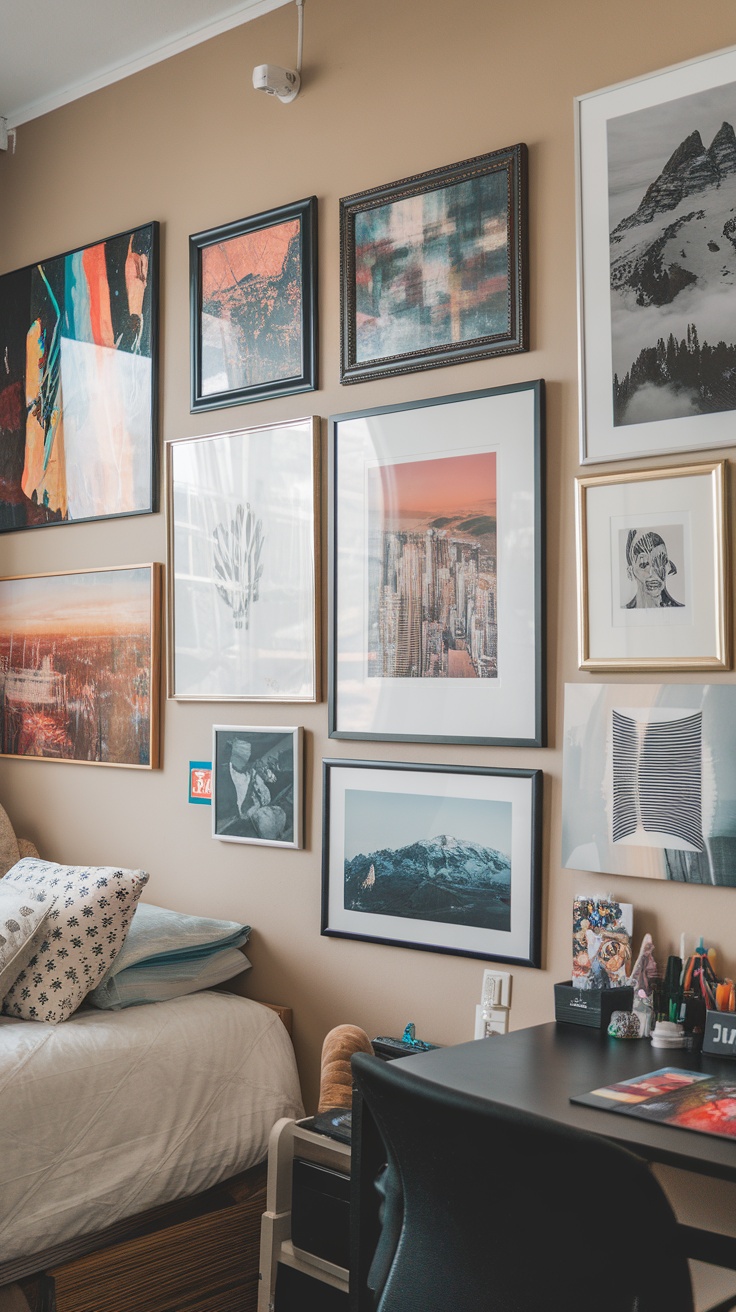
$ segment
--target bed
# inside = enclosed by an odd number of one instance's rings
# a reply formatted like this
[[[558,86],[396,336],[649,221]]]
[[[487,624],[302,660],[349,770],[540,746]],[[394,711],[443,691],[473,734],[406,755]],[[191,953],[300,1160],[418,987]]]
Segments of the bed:
[[[0,1287],[21,1283],[28,1306],[70,1312],[134,1309],[138,1312],[200,1307],[208,1312],[255,1307],[258,1231],[263,1204],[263,1168],[270,1129],[279,1117],[304,1115],[291,1041],[277,1011],[238,996],[212,990],[113,1012],[82,1008],[61,1026],[0,1018],[0,1104],[3,1110],[0,1160]],[[109,1302],[102,1286],[110,1282]]]
[[[22,860],[0,882],[0,972],[6,971],[0,1028],[0,1312],[251,1312],[257,1301],[259,1230],[265,1203],[265,1161],[270,1130],[279,1118],[303,1116],[298,1075],[283,1008],[270,1008],[223,989],[250,964],[242,952],[250,927],[184,915],[136,902],[147,876],[114,868],[66,867]]]

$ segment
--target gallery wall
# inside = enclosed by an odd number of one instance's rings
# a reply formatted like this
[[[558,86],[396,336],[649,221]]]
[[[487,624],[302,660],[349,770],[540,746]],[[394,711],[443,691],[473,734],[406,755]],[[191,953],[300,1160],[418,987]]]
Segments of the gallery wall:
[[[731,0],[712,0],[703,12],[680,0],[622,1],[613,9],[576,0],[525,0],[515,6],[490,5],[484,0],[371,0],[307,0],[302,93],[285,106],[251,90],[251,69],[260,62],[293,63],[297,17],[291,4],[19,128],[16,153],[0,155],[0,273],[156,219],[161,223],[160,441],[315,414],[319,416],[543,378],[547,396],[547,518],[546,555],[548,746],[542,749],[330,740],[326,706],[162,701],[162,768],[153,772],[13,759],[0,760],[0,797],[19,833],[34,840],[44,856],[61,861],[142,866],[150,872],[147,900],[191,912],[240,920],[252,924],[250,996],[293,1005],[295,1044],[308,1105],[315,1100],[322,1037],[339,1021],[358,1023],[372,1035],[400,1033],[411,1019],[420,1036],[445,1044],[471,1039],[484,961],[320,936],[322,757],[528,768],[544,771],[542,969],[513,968],[512,1029],[553,1017],[553,983],[570,976],[570,907],[575,892],[610,894],[635,904],[635,939],[649,929],[661,957],[678,947],[682,930],[719,947],[724,967],[736,968],[736,943],[727,936],[736,908],[734,891],[573,872],[560,864],[563,684],[595,677],[579,670],[577,657],[574,483],[578,462],[576,282],[573,97],[734,43],[736,31]],[[530,352],[346,386],[339,385],[339,197],[520,142],[530,148]],[[319,384],[313,393],[192,415],[189,408],[188,236],[311,195],[319,201]],[[222,843],[210,837],[210,810],[187,802],[187,762],[211,758],[212,724],[303,724],[306,750],[306,835],[302,852]],[[167,560],[163,497],[158,514],[1,536],[0,572],[6,576]],[[696,674],[672,677],[702,683]]]

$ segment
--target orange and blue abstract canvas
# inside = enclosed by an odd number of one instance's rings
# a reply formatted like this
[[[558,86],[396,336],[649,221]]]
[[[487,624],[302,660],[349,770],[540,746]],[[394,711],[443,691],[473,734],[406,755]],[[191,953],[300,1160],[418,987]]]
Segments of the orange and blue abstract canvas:
[[[191,408],[194,412],[312,390],[316,387],[317,363],[316,232],[317,200],[313,197],[191,236],[190,240]]]
[[[24,268],[0,277],[0,357],[4,366],[0,375],[0,531],[150,512],[154,509],[154,447],[156,324],[157,225],[153,223]]]

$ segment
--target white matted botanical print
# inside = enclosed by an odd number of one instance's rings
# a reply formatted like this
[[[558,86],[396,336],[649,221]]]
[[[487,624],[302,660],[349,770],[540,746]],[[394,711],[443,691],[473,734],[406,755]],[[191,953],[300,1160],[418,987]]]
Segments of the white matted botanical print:
[[[671,468],[576,478],[577,500],[579,659],[582,670],[722,670],[730,667],[729,606],[726,585],[726,465],[725,461]]]
[[[736,47],[577,98],[581,427],[582,461],[589,462],[732,445],[736,438],[736,186]]]
[[[298,727],[253,727],[214,725],[213,730],[213,767],[212,835],[220,840],[274,846],[298,848],[302,846],[302,729]]]
[[[575,869],[705,885],[736,887],[736,759],[732,750],[736,735],[736,686],[727,684],[585,684],[566,684],[564,721],[562,865]]]
[[[318,538],[318,420],[308,418],[203,437],[178,439],[167,443],[167,504],[169,560],[169,696],[184,699],[287,701],[315,701],[318,697],[316,605]]]

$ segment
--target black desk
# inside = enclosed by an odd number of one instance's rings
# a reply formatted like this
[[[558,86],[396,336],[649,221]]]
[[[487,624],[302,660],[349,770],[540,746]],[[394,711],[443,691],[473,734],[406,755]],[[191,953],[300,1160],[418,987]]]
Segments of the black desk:
[[[610,1138],[652,1161],[736,1182],[736,1142],[570,1103],[571,1096],[668,1066],[736,1076],[736,1063],[681,1050],[655,1049],[648,1040],[617,1040],[589,1028],[551,1023],[402,1059],[404,1069],[429,1080]]]
[[[616,1040],[589,1028],[550,1023],[479,1041],[475,1041],[401,1059],[402,1070],[449,1088],[522,1110],[614,1140],[647,1160],[736,1183],[736,1142],[571,1103],[569,1097],[667,1066],[735,1076],[735,1063],[681,1050],[655,1049],[647,1040]],[[351,1228],[351,1308],[362,1311],[367,1270],[381,1230],[374,1182],[386,1152],[368,1109],[356,1092],[353,1105]],[[697,1227],[680,1225],[687,1256],[736,1270],[736,1238]]]

